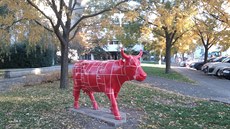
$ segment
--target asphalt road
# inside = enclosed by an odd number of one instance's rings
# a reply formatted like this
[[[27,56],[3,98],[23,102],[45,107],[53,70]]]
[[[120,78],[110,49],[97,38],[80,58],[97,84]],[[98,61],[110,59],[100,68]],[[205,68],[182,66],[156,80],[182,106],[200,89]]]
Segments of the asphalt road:
[[[202,97],[211,99],[225,102],[230,103],[230,80],[229,80],[222,78],[217,78],[219,77],[204,74],[202,71],[199,71],[192,69],[184,67],[180,67],[174,66],[173,69],[182,74],[195,81],[196,81],[196,87],[195,89],[199,90],[198,93],[200,91],[200,94],[204,94],[199,96]]]

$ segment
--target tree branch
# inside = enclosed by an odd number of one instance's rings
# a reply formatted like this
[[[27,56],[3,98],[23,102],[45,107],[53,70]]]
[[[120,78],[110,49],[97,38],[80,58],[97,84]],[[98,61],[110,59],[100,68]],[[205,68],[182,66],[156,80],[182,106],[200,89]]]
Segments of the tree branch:
[[[170,39],[171,37],[171,43],[174,43],[172,41],[174,38],[177,32],[177,30],[174,30],[173,33],[172,32]],[[180,37],[179,35],[178,37]]]
[[[57,19],[56,29],[57,28],[59,28],[61,26],[64,32],[65,34],[66,32],[65,26],[62,20],[62,10],[57,11],[59,10],[57,10],[57,6],[55,2],[55,0],[52,0],[52,4],[51,7],[53,10]],[[61,4],[63,0],[61,0],[60,2]],[[62,8],[61,6],[60,8]]]
[[[122,1],[118,3],[114,6],[109,7],[96,13],[88,15],[83,16],[71,27],[70,31],[71,31],[83,20],[87,18],[96,16],[105,12],[111,11],[113,7],[114,8],[118,6],[123,3],[127,2],[129,0],[125,0],[123,1]]]
[[[6,25],[2,24],[0,27],[0,29],[4,29],[7,30],[15,24],[24,20],[29,20],[27,18],[23,18],[18,20],[13,21],[10,25]]]
[[[73,35],[70,39],[70,41],[74,39],[75,35],[76,35],[80,28],[81,27],[77,26],[76,30],[75,30]]]
[[[68,11],[66,11],[66,15],[67,19],[66,24],[66,28],[69,28],[67,30],[68,32],[66,33],[69,33],[71,25],[71,19],[72,13],[71,8],[73,4],[73,0],[70,0],[69,2],[68,9],[67,7]]]
[[[51,18],[44,13],[41,9],[30,0],[27,0],[28,3],[37,10],[45,17],[49,20],[53,28],[55,26]]]
[[[71,13],[71,15],[74,9],[77,4],[77,0],[74,0],[74,4],[73,5],[70,9]]]
[[[55,32],[54,31],[41,23],[39,21],[35,20],[34,19],[35,23],[36,23],[41,26],[47,30],[51,32]]]
[[[215,44],[209,44],[208,46],[208,50],[209,49]]]
[[[28,3],[37,10],[50,21],[51,24],[54,29],[54,31],[59,40],[60,40],[63,46],[63,43],[65,43],[65,41],[61,34],[59,30],[59,26],[55,26],[51,18],[44,13],[41,9],[30,0],[27,0]]]
[[[166,36],[158,31],[155,31],[153,30],[154,33],[162,37],[164,37]]]
[[[200,35],[200,36],[203,46],[207,47],[206,46],[206,45],[203,34]]]
[[[178,36],[177,36],[173,42],[172,41],[172,45],[174,45],[178,39],[182,37],[183,35],[189,31],[191,30],[189,29],[186,30]],[[191,27],[192,28],[195,26]]]

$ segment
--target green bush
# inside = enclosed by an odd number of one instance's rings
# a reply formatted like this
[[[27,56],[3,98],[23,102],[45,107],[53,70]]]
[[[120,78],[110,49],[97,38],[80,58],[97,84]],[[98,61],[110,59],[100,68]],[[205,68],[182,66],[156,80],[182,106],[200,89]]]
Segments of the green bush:
[[[51,45],[45,49],[38,45],[33,48],[29,51],[28,50],[28,46],[26,46],[26,42],[22,43],[19,43],[15,44],[10,47],[10,52],[8,53],[1,53],[0,58],[0,68],[30,68],[41,67],[45,67],[53,65],[56,59],[56,55],[55,50]]]

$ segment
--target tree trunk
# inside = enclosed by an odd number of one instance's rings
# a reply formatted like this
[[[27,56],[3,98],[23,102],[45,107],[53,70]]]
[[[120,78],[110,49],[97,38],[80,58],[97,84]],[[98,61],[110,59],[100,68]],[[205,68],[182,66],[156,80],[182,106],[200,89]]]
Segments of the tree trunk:
[[[169,38],[166,38],[166,58],[165,56],[166,62],[166,66],[165,73],[169,73],[170,72],[171,62],[171,43]]]
[[[208,62],[207,61],[208,55],[208,49],[209,51],[208,46],[204,46],[205,51],[204,56],[204,63]]]
[[[68,49],[69,43],[67,43],[69,42],[65,43],[65,45],[61,45],[61,73],[60,84],[60,88],[63,89],[68,88],[69,81],[68,78]]]

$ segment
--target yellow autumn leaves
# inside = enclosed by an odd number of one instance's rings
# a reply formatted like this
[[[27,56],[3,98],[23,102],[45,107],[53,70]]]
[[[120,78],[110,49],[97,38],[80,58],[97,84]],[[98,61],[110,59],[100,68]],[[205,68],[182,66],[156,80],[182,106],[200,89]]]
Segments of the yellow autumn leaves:
[[[31,46],[39,42],[42,38],[47,37],[47,31],[42,27],[37,24],[36,24],[34,20],[39,20],[43,19],[41,16],[35,9],[28,5],[26,1],[16,0],[2,0],[1,2],[0,0],[0,5],[1,7],[5,6],[7,8],[3,8],[6,10],[4,14],[0,16],[0,41],[9,43],[10,45],[10,42],[15,41],[19,42],[25,40],[25,38],[27,38],[29,42],[30,47]]]
[[[154,24],[157,25],[159,27],[163,27],[163,26],[169,29],[172,29],[169,31],[173,31],[176,30],[180,32],[181,32],[188,28],[192,26],[191,15],[192,14],[196,13],[196,11],[191,9],[186,10],[182,10],[176,7],[173,7],[173,8],[169,10],[170,9],[162,8],[157,8],[157,13],[160,15],[155,19]]]

